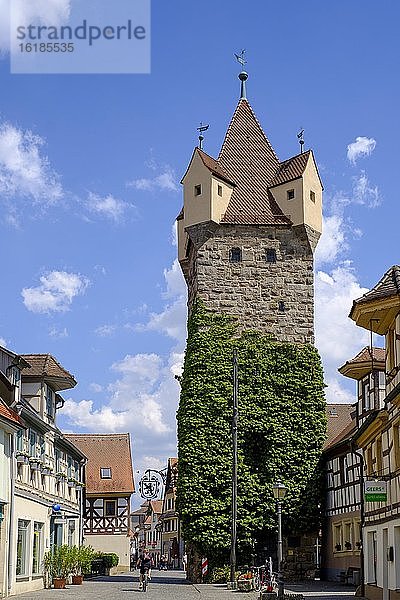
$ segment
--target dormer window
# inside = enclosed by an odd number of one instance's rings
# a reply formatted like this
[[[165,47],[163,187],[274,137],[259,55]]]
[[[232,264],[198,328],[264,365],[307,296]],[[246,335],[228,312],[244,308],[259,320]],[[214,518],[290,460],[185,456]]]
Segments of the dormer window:
[[[271,263],[275,263],[277,259],[276,252],[276,250],[274,249],[267,249],[266,252],[266,262]]]
[[[287,200],[293,200],[295,197],[295,190],[293,189],[291,189],[287,191]]]
[[[315,203],[316,197],[315,192],[311,190],[310,191],[310,200],[314,203]]]
[[[242,260],[242,252],[240,248],[236,247],[235,248],[231,248],[230,253],[230,262],[241,262]]]
[[[197,196],[201,195],[202,191],[202,187],[200,183],[199,185],[195,185],[194,188],[194,195]]]
[[[222,185],[218,184],[218,186],[217,191],[219,196],[222,197],[223,195],[223,190]]]
[[[104,468],[100,468],[100,475],[101,479],[111,479],[111,467],[108,467]]]

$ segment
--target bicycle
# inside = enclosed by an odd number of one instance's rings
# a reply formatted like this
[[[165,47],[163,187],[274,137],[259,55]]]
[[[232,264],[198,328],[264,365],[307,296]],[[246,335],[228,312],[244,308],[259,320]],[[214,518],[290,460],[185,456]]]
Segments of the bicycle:
[[[253,574],[253,584],[255,591],[277,592],[278,588],[276,573],[270,571],[269,567],[264,565],[259,567],[252,567],[251,570]]]

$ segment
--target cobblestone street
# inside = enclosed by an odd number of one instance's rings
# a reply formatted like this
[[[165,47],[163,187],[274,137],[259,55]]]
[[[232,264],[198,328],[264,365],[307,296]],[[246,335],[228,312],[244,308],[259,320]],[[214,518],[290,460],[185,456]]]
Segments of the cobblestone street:
[[[139,590],[138,575],[136,571],[135,573],[120,575],[109,577],[99,577],[95,579],[86,581],[82,586],[68,586],[68,589],[60,591],[52,589],[19,595],[16,599],[20,598],[26,600],[56,600],[68,598],[76,600],[94,599],[99,600],[125,600],[133,594],[135,598],[141,598],[136,594],[143,594]],[[255,592],[244,593],[228,591],[224,585],[193,585],[186,582],[182,571],[173,571],[163,572],[153,571],[153,576],[146,594],[147,600],[189,600],[193,599],[202,600],[232,600],[244,598],[254,600],[260,596]],[[307,597],[325,600],[354,600],[354,590],[345,586],[317,582],[309,584],[287,585],[287,591],[298,593],[302,593]]]

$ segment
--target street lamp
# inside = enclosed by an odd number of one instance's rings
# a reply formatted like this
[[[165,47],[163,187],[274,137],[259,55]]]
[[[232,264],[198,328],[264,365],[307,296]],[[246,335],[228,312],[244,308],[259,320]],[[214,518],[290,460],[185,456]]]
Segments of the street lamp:
[[[283,553],[282,530],[282,523],[281,502],[284,498],[288,489],[278,480],[273,486],[273,491],[274,497],[276,501],[277,506],[278,524],[278,599],[283,600],[284,596],[284,587],[282,566],[283,560]]]

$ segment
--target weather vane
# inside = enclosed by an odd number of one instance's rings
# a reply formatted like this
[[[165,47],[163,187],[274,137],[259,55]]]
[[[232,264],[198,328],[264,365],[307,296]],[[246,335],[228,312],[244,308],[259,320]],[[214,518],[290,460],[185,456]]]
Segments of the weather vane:
[[[241,53],[239,54],[234,54],[237,60],[241,65],[244,71],[244,67],[247,62],[244,57],[245,55],[245,49],[242,49]]]
[[[304,130],[302,127],[301,130],[297,133],[297,137],[299,141],[300,147],[300,151],[301,155],[303,153],[304,141]]]
[[[204,138],[203,133],[208,130],[209,126],[209,124],[205,125],[204,126],[202,122],[200,122],[200,126],[196,128],[199,132],[199,147],[202,151],[203,146],[203,142]]]
[[[240,63],[242,67],[242,71],[240,73],[238,77],[241,82],[241,99],[246,99],[247,95],[246,94],[246,81],[248,77],[247,73],[244,69],[245,65],[247,62],[245,59],[245,49],[242,49],[241,53],[239,54],[234,53],[236,60]]]

